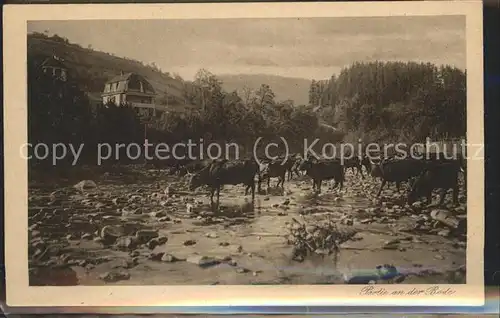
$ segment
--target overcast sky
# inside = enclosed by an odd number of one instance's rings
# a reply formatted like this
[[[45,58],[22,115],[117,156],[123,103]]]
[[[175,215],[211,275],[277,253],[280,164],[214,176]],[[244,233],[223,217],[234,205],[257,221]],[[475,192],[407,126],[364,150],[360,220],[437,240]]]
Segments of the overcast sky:
[[[275,19],[173,20],[143,20],[39,21],[28,23],[28,31],[55,33],[85,47],[90,44],[95,49],[143,61],[149,63],[154,62],[164,71],[179,73],[185,79],[191,79],[199,68],[205,68],[216,74],[268,74],[316,79],[326,79],[354,61],[384,60],[425,61],[441,64],[448,64],[465,69],[465,18],[452,16],[431,17],[343,18]]]

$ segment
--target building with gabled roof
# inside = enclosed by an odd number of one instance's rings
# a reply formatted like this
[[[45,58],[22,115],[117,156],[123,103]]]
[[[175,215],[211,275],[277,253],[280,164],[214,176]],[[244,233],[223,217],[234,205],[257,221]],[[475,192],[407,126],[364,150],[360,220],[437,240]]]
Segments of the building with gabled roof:
[[[156,93],[152,85],[148,82],[146,78],[136,73],[129,73],[123,74],[117,76],[106,82],[103,93],[101,94],[104,105],[105,103],[112,102],[118,105],[125,103],[129,103],[136,107],[155,108],[155,101]]]
[[[42,63],[41,66],[43,72],[63,81],[67,81],[68,69],[61,59],[58,57],[54,55],[45,59]]]

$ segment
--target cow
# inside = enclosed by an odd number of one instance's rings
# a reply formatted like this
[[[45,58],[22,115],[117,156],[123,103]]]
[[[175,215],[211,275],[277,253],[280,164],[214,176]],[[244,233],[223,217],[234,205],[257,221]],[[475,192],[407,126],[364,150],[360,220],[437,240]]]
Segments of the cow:
[[[316,190],[321,193],[321,186],[323,180],[328,180],[335,179],[335,184],[333,188],[340,186],[339,189],[341,190],[343,186],[343,182],[345,181],[344,168],[341,163],[341,161],[337,159],[329,160],[324,159],[318,160],[312,158],[303,160],[299,168],[301,171],[305,171],[308,176],[312,178],[313,182],[313,191]]]
[[[275,159],[274,161],[276,161],[280,162],[285,166],[287,174],[287,178],[289,182],[293,177],[294,172],[297,176],[300,176],[300,172],[298,170],[298,164],[300,163],[301,159],[300,155],[298,154],[291,154],[293,155],[289,155],[285,160],[285,156],[281,156]]]
[[[301,158],[299,154],[295,154],[288,157],[286,162],[285,163],[288,175],[288,179],[289,181],[293,178],[294,172],[299,178],[301,175],[298,169],[298,165],[300,164],[301,160]]]
[[[260,191],[262,181],[267,179],[267,186],[270,187],[270,179],[273,177],[277,177],[278,179],[277,187],[281,186],[283,189],[287,171],[287,166],[277,159],[272,161],[267,161],[264,163],[262,163],[259,169],[259,184],[258,186]]]
[[[438,205],[443,205],[446,194],[449,189],[452,189],[452,197],[454,205],[458,205],[459,184],[457,179],[462,168],[460,162],[456,160],[441,161],[433,162],[429,163],[425,169],[413,184],[407,198],[407,202],[410,206],[412,204],[421,197],[426,197],[426,204],[430,204],[432,199],[432,192],[436,189],[440,190],[440,199]]]
[[[442,152],[429,152],[428,154],[424,154],[425,158],[430,161],[434,162],[443,163],[455,162],[458,165],[459,169],[464,175],[465,176],[467,160],[466,159],[461,153],[451,154],[447,155]]]
[[[214,205],[214,194],[217,193],[217,202],[216,206],[219,207],[220,197],[220,190],[223,185],[235,185],[242,184],[246,186],[245,191],[245,195],[248,195],[248,191],[251,190],[252,202],[255,200],[255,176],[259,173],[259,168],[257,164],[254,160],[247,159],[245,160],[236,160],[232,161],[226,160],[215,160],[200,171],[190,176],[189,185],[190,191],[193,191],[199,187],[206,185],[210,188],[210,198],[212,206]]]
[[[378,159],[378,160],[369,159],[370,164],[369,167],[369,174],[372,178],[377,179],[381,179],[382,177],[382,171],[380,165],[382,161],[383,160]]]
[[[300,157],[299,155],[295,157],[294,160],[293,164],[290,170],[291,172],[291,176],[293,177],[294,172],[298,177],[302,176],[301,171],[299,168],[303,161],[302,157]]]
[[[367,156],[362,156],[361,161],[361,166],[365,168],[367,174],[370,175],[371,171],[371,165],[370,158]]]
[[[188,164],[184,165],[178,169],[178,173],[181,177],[186,175],[188,174],[192,174],[200,171],[205,168],[211,164],[212,164],[213,160],[207,160],[209,159],[205,160],[200,160],[189,162]]]
[[[367,175],[376,178],[380,178],[380,173],[377,172],[378,168],[377,167],[378,163],[380,163],[382,156],[380,150],[374,149],[370,149],[366,147],[360,152],[359,159],[360,171],[364,167]]]
[[[356,171],[356,175],[361,174],[361,176],[364,180],[364,176],[362,171],[362,167],[361,160],[359,157],[356,156],[352,157],[343,158],[343,165],[346,173],[348,168]]]
[[[426,161],[418,159],[408,158],[398,159],[400,158],[387,158],[378,163],[372,162],[372,176],[376,178],[381,178],[382,182],[377,194],[379,197],[383,188],[388,182],[395,182],[398,193],[400,190],[400,186],[402,182],[411,182],[411,180],[419,176],[423,171],[426,165]]]
[[[288,175],[288,180],[292,179],[294,173],[300,176],[300,172],[298,170],[298,162],[300,162],[300,158],[296,155],[292,155],[287,157],[286,160],[284,156],[272,159],[266,158],[259,158],[260,165],[259,172],[259,192],[261,188],[261,181],[267,180],[268,187],[270,187],[270,178],[276,177],[279,179],[278,182],[277,187],[284,187],[284,183]]]

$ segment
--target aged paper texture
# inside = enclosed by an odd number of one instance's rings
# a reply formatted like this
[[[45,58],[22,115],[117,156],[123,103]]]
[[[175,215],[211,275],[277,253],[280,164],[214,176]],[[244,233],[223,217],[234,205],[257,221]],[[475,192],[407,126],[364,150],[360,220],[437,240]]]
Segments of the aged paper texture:
[[[482,6],[480,1],[410,2],[199,4],[7,5],[4,12],[5,180],[7,302],[9,306],[324,305],[464,306],[484,304],[483,239],[484,224]]]

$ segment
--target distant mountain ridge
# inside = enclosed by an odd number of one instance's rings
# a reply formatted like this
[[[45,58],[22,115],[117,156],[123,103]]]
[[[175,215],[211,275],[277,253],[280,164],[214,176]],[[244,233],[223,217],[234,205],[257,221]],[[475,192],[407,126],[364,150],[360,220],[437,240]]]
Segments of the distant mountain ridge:
[[[263,84],[268,84],[275,94],[277,101],[287,100],[288,99],[293,100],[295,105],[307,105],[309,102],[309,91],[312,80],[301,78],[287,77],[275,75],[259,74],[218,74],[216,75],[223,83],[222,85],[225,91],[231,92],[236,90],[239,94],[245,86],[255,91]]]

